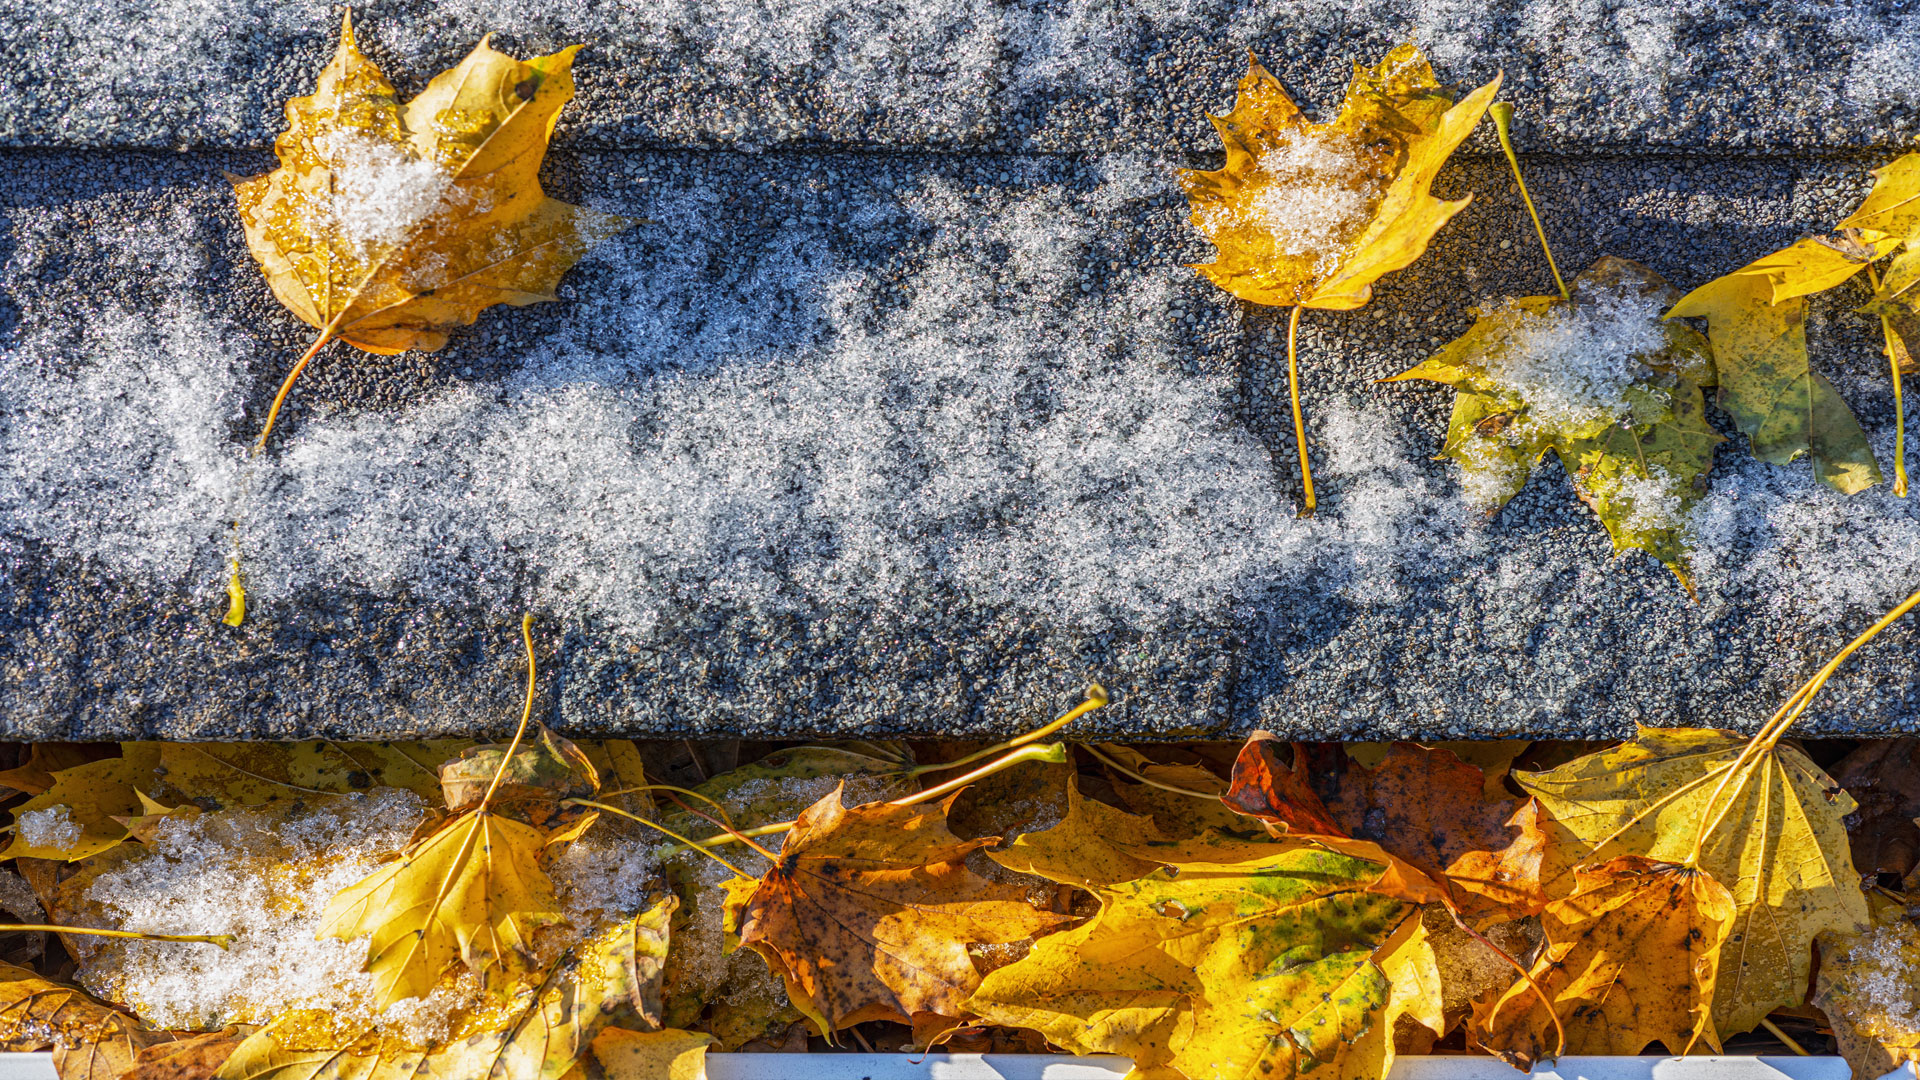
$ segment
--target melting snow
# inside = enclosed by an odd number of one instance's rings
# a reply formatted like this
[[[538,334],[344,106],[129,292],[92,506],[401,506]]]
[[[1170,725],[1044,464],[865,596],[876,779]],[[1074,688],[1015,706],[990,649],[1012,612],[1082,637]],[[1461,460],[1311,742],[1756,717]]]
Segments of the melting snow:
[[[1651,373],[1639,358],[1657,353],[1666,343],[1659,317],[1664,308],[1659,300],[1625,288],[1615,291],[1587,291],[1578,307],[1557,306],[1544,316],[1511,309],[1519,324],[1507,347],[1493,356],[1489,373],[1520,390],[1528,405],[1528,421],[1561,430],[1588,427],[1625,416],[1629,406],[1623,392],[1635,381]]]
[[[56,851],[68,851],[80,840],[83,832],[82,827],[71,817],[71,809],[64,805],[57,805],[19,815],[16,826],[20,840],[31,846]]]
[[[362,135],[339,133],[321,150],[328,162],[332,183],[328,205],[316,207],[315,233],[336,228],[345,239],[367,249],[378,249],[401,242],[439,203],[451,182],[451,175],[432,160],[416,156],[401,147]]]
[[[283,818],[264,808],[166,819],[143,855],[98,875],[85,897],[99,911],[89,924],[151,932],[237,935],[230,950],[199,943],[135,941],[85,945],[80,980],[89,990],[130,1004],[145,1020],[163,1027],[215,1028],[234,1022],[261,1022],[285,1008],[310,1007],[371,1020],[365,1005],[373,977],[361,971],[367,942],[314,937],[324,906],[336,892],[364,876],[404,845],[424,813],[420,797],[400,789],[381,788],[368,795],[318,801]],[[424,1001],[404,1003],[388,1018],[429,1033],[465,998],[442,989]]]

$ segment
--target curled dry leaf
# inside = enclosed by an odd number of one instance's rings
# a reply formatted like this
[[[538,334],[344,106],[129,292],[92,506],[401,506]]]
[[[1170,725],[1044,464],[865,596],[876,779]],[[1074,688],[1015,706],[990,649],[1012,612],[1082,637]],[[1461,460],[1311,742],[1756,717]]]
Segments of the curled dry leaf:
[[[741,944],[759,953],[786,982],[791,999],[825,1032],[876,1018],[906,1023],[922,1012],[954,1017],[980,980],[967,946],[1021,941],[1061,924],[1063,917],[1035,909],[1018,890],[989,884],[965,866],[967,854],[996,842],[991,836],[962,842],[949,831],[944,820],[951,798],[938,806],[873,803],[846,808],[839,787],[798,816],[772,868],[748,891],[738,892],[729,907],[728,925]]]
[[[1580,1055],[1639,1055],[1649,1042],[1660,1041],[1675,1055],[1686,1055],[1701,1045],[1718,1053],[1720,1045],[1711,1016],[1716,974],[1736,916],[1732,894],[1705,872],[1633,856],[1619,856],[1593,869],[1579,871],[1572,895],[1547,905],[1542,920],[1546,942],[1531,971],[1533,982],[1517,981],[1492,1004],[1476,1008],[1469,1035],[1474,1042],[1524,1071],[1559,1052],[1559,1030],[1535,986],[1546,993],[1566,1035],[1565,1053]]]
[[[382,1005],[428,994],[456,959],[478,974],[499,966],[514,971],[529,948],[530,933],[537,926],[563,920],[544,863],[547,833],[487,809],[461,814],[410,845],[401,857],[338,893],[328,904],[317,934],[347,940],[370,937],[366,969],[375,975],[375,997]]]
[[[488,745],[472,747],[439,766],[440,792],[448,809],[457,813],[479,807],[491,790],[494,805],[540,827],[559,827],[583,816],[587,811],[577,807],[562,807],[562,800],[573,798],[591,799],[601,787],[598,771],[578,746],[541,726],[520,744],[510,760],[503,762],[507,745]]]
[[[1311,784],[1305,747],[1296,742],[1289,745],[1282,763],[1281,740],[1267,731],[1256,731],[1246,740],[1234,763],[1228,789],[1222,800],[1232,810],[1296,833],[1343,836],[1349,833],[1332,818]]]
[[[1685,513],[1702,495],[1720,435],[1706,422],[1702,386],[1713,382],[1709,344],[1693,328],[1669,321],[1653,330],[1659,346],[1644,353],[1603,358],[1623,373],[1617,401],[1599,399],[1587,385],[1570,394],[1559,356],[1546,359],[1557,368],[1544,372],[1527,340],[1581,333],[1580,321],[1636,317],[1633,298],[1656,298],[1671,304],[1673,291],[1653,270],[1621,258],[1603,257],[1572,283],[1569,297],[1525,297],[1480,313],[1476,325],[1420,365],[1383,381],[1428,380],[1452,387],[1457,393],[1442,454],[1460,465],[1468,498],[1493,514],[1522,490],[1540,460],[1550,451],[1557,455],[1577,493],[1607,528],[1616,554],[1638,548],[1660,560],[1692,591]]]
[[[1346,310],[1366,304],[1374,281],[1417,260],[1440,227],[1471,200],[1443,201],[1431,196],[1432,183],[1451,152],[1476,127],[1499,87],[1498,77],[1456,103],[1414,45],[1397,46],[1374,69],[1357,66],[1339,115],[1328,124],[1309,124],[1276,79],[1251,56],[1230,115],[1211,118],[1227,153],[1222,170],[1186,170],[1180,175],[1192,206],[1192,221],[1219,249],[1215,261],[1196,268],[1217,285],[1239,297],[1260,304]]]
[[[682,905],[675,919],[675,947],[668,961],[665,983],[665,1027],[701,1027],[719,1037],[721,1048],[732,1051],[751,1041],[774,1036],[801,1021],[778,980],[767,978],[767,966],[756,953],[734,953],[725,933],[724,893],[728,870],[691,851],[666,861],[666,874]],[[735,827],[747,829],[794,820],[840,778],[867,800],[901,797],[919,789],[909,774],[914,762],[903,746],[884,742],[786,748],[711,778],[693,790],[724,805]],[[661,822],[683,836],[703,836],[717,831],[714,824],[686,810],[668,812]],[[750,874],[764,870],[766,863],[748,849],[735,847],[727,858]],[[688,798],[685,804],[712,813],[707,804]]]
[[[544,195],[537,174],[559,110],[574,96],[571,66],[579,45],[522,63],[481,43],[462,63],[432,79],[420,94],[402,107],[391,82],[357,49],[349,16],[335,56],[321,72],[313,95],[287,102],[288,129],[276,139],[277,170],[233,184],[249,246],[279,301],[304,321],[363,350],[381,353],[441,348],[448,328],[471,324],[485,307],[552,301],[558,280],[590,247],[630,224],[625,219],[563,203]]]
[[[1590,848],[1589,864],[1624,854],[1695,866],[1728,886],[1737,907],[1731,934],[1739,947],[1723,950],[1714,985],[1714,1027],[1722,1038],[1749,1030],[1775,1008],[1800,1004],[1809,983],[1812,941],[1821,933],[1852,933],[1866,925],[1868,912],[1851,859],[1843,820],[1856,806],[1803,752],[1789,745],[1774,745],[1740,760],[1748,737],[1722,730],[1640,728],[1634,740],[1542,773],[1515,772],[1516,781],[1539,799],[1542,809]]]
[[[1855,1080],[1876,1080],[1903,1066],[1910,1072],[1920,1071],[1920,983],[1913,974],[1920,969],[1920,927],[1902,906],[1877,896],[1872,899],[1872,925],[1860,935],[1842,935],[1821,939],[1821,959],[1811,1003],[1828,1017],[1840,1052],[1852,1067]]]
[[[118,1074],[113,1080],[210,1080],[217,1075],[220,1068],[245,1039],[235,1028],[204,1033],[175,1041],[146,1047],[139,1051],[135,1064],[131,1070]]]

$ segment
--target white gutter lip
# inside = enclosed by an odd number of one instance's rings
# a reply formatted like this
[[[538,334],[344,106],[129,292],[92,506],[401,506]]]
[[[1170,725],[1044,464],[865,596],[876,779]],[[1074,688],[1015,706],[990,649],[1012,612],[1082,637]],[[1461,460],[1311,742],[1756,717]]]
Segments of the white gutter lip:
[[[1112,1056],[1076,1057],[1061,1055],[977,1054],[863,1054],[711,1053],[706,1057],[708,1080],[1122,1080],[1131,1065],[1126,1059]],[[1831,1056],[1702,1056],[1682,1058],[1652,1057],[1566,1056],[1529,1074],[1537,1080],[1851,1080],[1851,1071],[1843,1059]],[[1524,1075],[1492,1058],[1466,1055],[1398,1056],[1389,1080],[1515,1080]],[[0,1053],[0,1080],[57,1080],[49,1053]],[[1887,1075],[1905,1075],[1905,1069]]]

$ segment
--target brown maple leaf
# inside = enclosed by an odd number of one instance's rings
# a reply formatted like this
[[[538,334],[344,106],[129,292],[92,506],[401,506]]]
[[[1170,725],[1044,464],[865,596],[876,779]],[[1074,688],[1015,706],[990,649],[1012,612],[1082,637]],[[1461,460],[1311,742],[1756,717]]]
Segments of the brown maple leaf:
[[[1867,740],[1834,766],[1833,780],[1858,802],[1858,809],[1847,821],[1855,868],[1863,874],[1885,873],[1907,878],[1920,864],[1920,828],[1913,820],[1920,815],[1920,738]]]
[[[1329,813],[1345,835],[1372,840],[1441,882],[1453,861],[1470,852],[1499,850],[1509,844],[1508,821],[1520,801],[1509,798],[1489,800],[1484,796],[1485,778],[1481,769],[1465,762],[1449,750],[1395,742],[1375,769],[1355,765],[1327,779]]]
[[[967,946],[1021,941],[1063,923],[1064,917],[1035,909],[1013,888],[992,885],[965,867],[967,854],[996,842],[994,836],[962,841],[950,832],[945,821],[951,797],[937,806],[872,803],[846,808],[838,788],[800,814],[774,865],[749,891],[744,883],[728,909],[729,923],[742,945],[759,953],[786,980],[792,1000],[827,1031],[878,1018],[906,1022],[922,1012],[955,1017],[980,980]]]
[[[1476,1007],[1469,1039],[1523,1070],[1558,1052],[1574,1054],[1635,1055],[1657,1039],[1674,1054],[1685,1055],[1698,1044],[1720,1050],[1711,1010],[1720,955],[1735,922],[1735,898],[1707,872],[1635,856],[1619,856],[1592,870],[1580,870],[1575,892],[1547,906],[1543,918],[1547,942],[1533,966],[1531,983],[1521,979],[1493,1004]],[[1551,1016],[1540,992],[1552,999]],[[1565,1046],[1560,1048],[1559,1027],[1564,1026]]]

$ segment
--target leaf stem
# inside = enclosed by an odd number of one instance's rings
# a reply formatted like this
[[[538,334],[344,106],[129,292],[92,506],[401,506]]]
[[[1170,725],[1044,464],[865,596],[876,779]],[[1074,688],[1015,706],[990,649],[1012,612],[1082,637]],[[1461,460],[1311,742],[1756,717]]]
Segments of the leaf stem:
[[[1784,735],[1787,728],[1802,715],[1817,693],[1850,655],[1920,603],[1920,590],[1918,589],[1845,646],[1813,676],[1790,696],[1741,751],[1714,792],[1701,816],[1702,824],[1687,863],[1693,865],[1704,848],[1707,838],[1725,816],[1730,806],[1714,815],[1721,792],[1732,777],[1741,773],[1752,760],[1771,751]],[[1742,774],[1740,787],[1745,785],[1746,776]]]
[[[236,936],[231,934],[202,935],[154,933],[43,924],[0,924],[0,932],[37,931],[128,939],[208,943],[216,945],[224,950],[229,948]]]
[[[1299,516],[1310,517],[1314,514],[1316,503],[1310,465],[1308,447],[1300,398],[1297,359],[1297,334],[1303,308],[1297,304],[1291,308],[1288,325],[1287,350],[1289,390],[1303,484],[1303,508]]]
[[[1760,1022],[1763,1027],[1783,1043],[1797,1055],[1802,1056],[1810,1056],[1809,1052],[1803,1046],[1775,1024],[1770,1017],[1763,1017]]]
[[[1089,685],[1082,703],[1053,721],[1028,733],[948,762],[917,766],[907,772],[909,778],[960,767],[1044,738],[1057,732],[1081,716],[1103,707],[1110,701],[1102,684],[1095,682]]]
[[[1121,764],[1091,745],[1084,744],[1079,747],[1110,768],[1138,782],[1154,788],[1213,802],[1220,802],[1221,796],[1188,789],[1153,780]]]
[[[531,719],[536,692],[537,664],[531,630],[533,615],[529,612],[524,615],[521,629],[528,665],[527,686],[523,714],[512,740],[503,756],[491,782],[475,812],[483,815],[502,781],[506,770],[523,738]]]
[[[1566,1050],[1566,1038],[1564,1026],[1555,1009],[1553,1000],[1533,976],[1528,968],[1506,950],[1493,942],[1465,921],[1450,899],[1443,899],[1443,907],[1457,928],[1485,947],[1492,951],[1517,971],[1544,1007],[1555,1028],[1557,1044],[1553,1059],[1558,1059]]]
[[[1896,495],[1904,498],[1909,494],[1904,456],[1904,413],[1901,372],[1902,360],[1908,356],[1904,343],[1892,326],[1891,319],[1884,311],[1879,317],[1890,365],[1896,418],[1895,479],[1893,490]],[[1870,283],[1877,296],[1880,289],[1880,278],[1870,262],[1866,267]]]
[[[941,797],[988,776],[1025,761],[1044,761],[1058,764],[1067,761],[1065,744],[1051,743],[1020,747],[976,770],[915,794],[891,801],[888,805],[906,807]],[[661,857],[668,858],[690,848],[698,848],[738,842],[750,844],[771,862],[777,857],[756,845],[749,838],[789,832],[797,822],[785,821],[703,838],[698,841],[683,841],[685,847],[664,852]]]
[[[1061,742],[1019,747],[973,771],[912,795],[891,801],[888,805],[905,807],[932,800],[958,790],[976,781],[1025,761],[1042,761],[1059,764],[1066,762],[1066,747]]]
[[[611,805],[590,800],[570,799],[562,800],[564,805],[583,806],[623,817],[662,833],[682,845],[679,849],[665,854],[663,858],[688,850],[697,850],[740,877],[750,879],[757,876],[747,873],[710,850],[707,845],[713,841],[704,842],[692,840],[651,820]],[[756,850],[770,861],[776,861],[776,857],[757,845],[752,845]],[[735,834],[726,838],[730,840],[746,834]],[[792,827],[790,822],[784,824],[785,829]]]
[[[1498,137],[1524,203],[1533,223],[1544,254],[1562,299],[1568,299],[1570,295],[1568,288],[1559,271],[1546,237],[1541,219],[1531,198],[1510,138],[1510,127],[1514,108],[1509,102],[1496,101],[1488,109],[1494,120]]]
[[[270,408],[268,416],[255,445],[256,450],[264,449],[279,413],[294,384],[323,346],[332,340],[347,310],[343,309],[322,331],[305,353],[299,359],[282,383]]]

